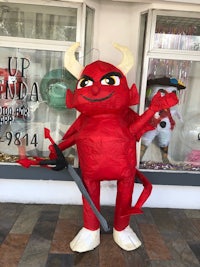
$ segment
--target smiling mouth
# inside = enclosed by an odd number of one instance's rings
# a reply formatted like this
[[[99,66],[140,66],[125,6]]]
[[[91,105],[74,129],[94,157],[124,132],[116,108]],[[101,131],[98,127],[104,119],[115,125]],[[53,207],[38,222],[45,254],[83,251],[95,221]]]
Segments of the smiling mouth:
[[[113,94],[113,92],[111,93],[105,97],[101,98],[89,98],[85,96],[81,96],[86,100],[92,102],[98,102],[106,100],[110,98]]]

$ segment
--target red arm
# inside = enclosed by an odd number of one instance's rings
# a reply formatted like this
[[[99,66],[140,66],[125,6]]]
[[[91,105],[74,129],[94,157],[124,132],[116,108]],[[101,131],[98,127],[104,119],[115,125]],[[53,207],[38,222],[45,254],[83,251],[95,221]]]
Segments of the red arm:
[[[75,144],[76,141],[75,140],[76,134],[79,132],[82,119],[82,116],[84,115],[80,115],[70,127],[65,134],[62,139],[63,141],[60,142],[59,145],[58,145],[61,150],[63,150]]]
[[[132,135],[136,136],[136,140],[138,141],[144,133],[150,130],[153,130],[154,128],[150,123],[150,121],[153,116],[155,112],[149,109],[148,108],[140,117],[137,113],[133,112],[132,115],[132,122],[130,125],[129,129]]]
[[[138,116],[134,122],[130,125],[130,129],[129,127],[131,133],[136,136],[136,139],[139,140],[142,135],[146,132],[153,129],[155,128],[150,124],[151,117],[152,118],[156,112],[161,110],[164,109],[169,108],[172,106],[176,105],[178,103],[178,99],[176,95],[173,93],[169,93],[164,96],[163,97],[161,93],[157,93],[153,98],[148,109],[140,116],[138,114]]]

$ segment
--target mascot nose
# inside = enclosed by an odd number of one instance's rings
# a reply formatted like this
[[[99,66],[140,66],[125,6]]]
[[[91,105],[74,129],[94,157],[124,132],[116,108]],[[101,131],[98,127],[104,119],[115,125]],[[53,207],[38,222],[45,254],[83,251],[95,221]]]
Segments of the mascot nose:
[[[93,95],[97,95],[99,93],[100,89],[98,86],[94,85],[92,88],[92,93]]]

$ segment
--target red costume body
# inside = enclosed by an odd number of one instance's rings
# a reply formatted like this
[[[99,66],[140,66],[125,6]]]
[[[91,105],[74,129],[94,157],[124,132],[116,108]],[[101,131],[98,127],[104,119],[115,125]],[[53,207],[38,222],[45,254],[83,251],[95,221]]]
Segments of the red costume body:
[[[117,194],[114,224],[114,228],[118,231],[125,229],[129,223],[130,215],[128,212],[131,208],[132,196],[136,170],[136,142],[145,131],[152,129],[148,121],[154,114],[158,110],[165,104],[169,107],[169,102],[165,98],[165,103],[160,94],[156,96],[150,108],[141,116],[140,116],[128,107],[138,103],[139,98],[137,90],[134,84],[129,90],[124,74],[116,67],[108,63],[100,61],[97,61],[85,67],[78,82],[77,87],[74,93],[68,90],[66,100],[68,108],[76,108],[81,114],[65,134],[62,142],[58,145],[61,151],[76,143],[79,157],[83,181],[96,207],[100,210],[100,182],[103,180],[117,180]],[[84,227],[91,230],[95,230],[99,228],[99,222],[87,202],[83,196],[84,220]]]
[[[100,195],[100,181],[105,180],[118,180],[118,192],[120,192],[117,197],[115,221],[114,226],[116,230],[122,230],[128,225],[129,219],[128,217],[121,218],[120,215],[127,210],[127,208],[131,206],[131,202],[135,175],[135,166],[136,162],[135,157],[135,141],[128,130],[128,126],[124,122],[122,114],[104,114],[100,115],[95,115],[88,117],[85,115],[81,115],[78,120],[80,120],[79,128],[75,129],[75,142],[77,146],[83,181],[93,201],[98,209],[100,209],[100,205],[99,201]],[[91,230],[95,230],[99,228],[99,222],[85,199],[83,197],[84,209],[84,227]],[[66,143],[67,141],[67,133],[66,135]]]

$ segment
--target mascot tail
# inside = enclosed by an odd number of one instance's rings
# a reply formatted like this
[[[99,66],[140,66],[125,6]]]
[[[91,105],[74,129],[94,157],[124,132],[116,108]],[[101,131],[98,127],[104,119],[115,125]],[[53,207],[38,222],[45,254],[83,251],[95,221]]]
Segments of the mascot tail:
[[[141,173],[137,168],[136,171],[136,176],[142,183],[144,187],[144,188],[139,197],[134,207],[132,207],[126,211],[126,213],[122,216],[128,216],[136,214],[141,214],[144,212],[141,209],[141,208],[146,201],[150,195],[152,190],[152,185],[145,176],[145,175]]]

